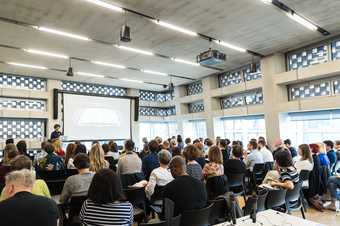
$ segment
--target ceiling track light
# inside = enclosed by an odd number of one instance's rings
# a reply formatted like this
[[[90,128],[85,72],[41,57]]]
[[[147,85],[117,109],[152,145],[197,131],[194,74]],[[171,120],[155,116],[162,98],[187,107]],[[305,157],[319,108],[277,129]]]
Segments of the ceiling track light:
[[[144,50],[134,48],[120,45],[113,45],[116,47],[120,49],[126,50],[129,51],[138,53],[146,55],[153,56],[154,54],[154,53]]]
[[[141,69],[141,72],[151,74],[163,76],[168,76],[168,74],[167,73],[159,72],[151,70],[147,70]]]
[[[77,75],[85,76],[90,77],[104,78],[106,76],[104,75],[91,73],[83,72],[77,72]]]
[[[93,4],[100,6],[104,8],[106,8],[113,11],[119,12],[123,12],[124,10],[123,8],[110,4],[104,1],[98,0],[83,0]]]
[[[186,60],[178,58],[171,57],[173,58],[170,59],[176,62],[182,63],[195,66],[199,66],[201,65],[195,62],[193,62]]]
[[[268,5],[272,4],[272,0],[261,0],[262,2]]]
[[[173,24],[158,20],[159,19],[156,19],[152,21],[159,25],[167,28],[173,30],[186,34],[192,36],[198,36],[198,33],[184,28],[178,26]]]
[[[243,48],[229,43],[222,41],[219,40],[215,40],[213,41],[219,45],[235,50],[241,52],[247,52],[247,50]]]
[[[57,35],[66,37],[80,40],[87,41],[91,41],[91,39],[87,37],[76,34],[71,33],[58,30],[45,27],[37,26],[31,26],[35,29],[49,33],[55,34]]]
[[[7,64],[15,66],[30,68],[37,69],[45,70],[48,69],[47,67],[35,65],[21,63],[13,62],[7,62]]]
[[[124,81],[138,83],[145,83],[143,81],[139,80],[129,79],[125,78],[121,78],[118,80]]]
[[[32,49],[22,49],[26,52],[33,54],[41,55],[46,56],[58,58],[66,59],[70,58],[68,56],[60,54],[48,52],[42,50]]]
[[[114,64],[100,61],[91,61],[91,63],[95,64],[109,67],[122,69],[126,69],[127,67],[123,65]]]
[[[318,29],[318,27],[307,19],[297,14],[293,11],[287,13],[288,17],[300,24],[309,29],[313,31],[317,31]]]
[[[66,75],[70,77],[73,77],[74,76],[73,69],[71,63],[71,57],[69,60],[69,65]]]

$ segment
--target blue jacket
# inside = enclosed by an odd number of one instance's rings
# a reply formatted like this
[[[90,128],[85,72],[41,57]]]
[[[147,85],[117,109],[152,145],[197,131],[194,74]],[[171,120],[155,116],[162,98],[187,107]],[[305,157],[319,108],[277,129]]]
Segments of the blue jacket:
[[[329,168],[330,162],[330,161],[325,153],[321,153],[318,155],[320,160],[321,166],[328,166]]]
[[[142,165],[143,172],[147,180],[148,180],[153,169],[158,168],[160,166],[158,156],[156,152],[151,152],[143,158]]]
[[[337,156],[335,151],[333,150],[331,150],[327,152],[327,156],[330,162],[330,164],[333,164],[337,162]]]

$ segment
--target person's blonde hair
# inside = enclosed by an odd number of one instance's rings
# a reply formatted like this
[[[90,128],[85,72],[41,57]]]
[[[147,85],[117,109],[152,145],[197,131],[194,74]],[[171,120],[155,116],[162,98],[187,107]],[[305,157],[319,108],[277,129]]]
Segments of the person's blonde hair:
[[[213,146],[209,148],[208,155],[209,162],[213,163],[222,164],[223,164],[223,156],[221,151],[217,146]]]
[[[318,145],[320,149],[319,148],[319,153],[321,153],[325,154],[326,152],[326,148],[324,143],[317,143],[317,145]]]
[[[107,164],[107,163],[104,157],[104,152],[100,144],[94,144],[92,147],[90,153],[89,151],[90,167],[90,171],[96,172],[100,170],[101,169],[106,168]]]
[[[52,141],[52,145],[54,146],[55,151],[58,151],[61,147],[61,143],[60,139],[56,139]]]
[[[4,156],[3,163],[5,164],[9,164],[11,160],[19,154],[17,149],[16,145],[12,144],[7,144],[5,147],[3,152]]]

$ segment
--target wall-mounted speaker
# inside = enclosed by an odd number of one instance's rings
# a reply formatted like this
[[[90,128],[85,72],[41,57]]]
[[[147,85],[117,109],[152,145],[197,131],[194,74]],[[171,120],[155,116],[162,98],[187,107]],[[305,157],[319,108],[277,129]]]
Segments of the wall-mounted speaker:
[[[53,119],[58,119],[58,89],[53,89]]]
[[[134,121],[138,121],[139,119],[139,97],[137,97],[133,100],[135,100],[134,109]]]

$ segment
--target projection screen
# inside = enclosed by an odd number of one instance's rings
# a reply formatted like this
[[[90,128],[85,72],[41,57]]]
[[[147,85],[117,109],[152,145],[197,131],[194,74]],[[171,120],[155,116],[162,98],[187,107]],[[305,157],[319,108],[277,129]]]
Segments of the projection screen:
[[[73,94],[63,93],[63,99],[64,111],[63,115],[64,121],[64,140],[93,140],[116,139],[129,139],[131,136],[131,99],[125,98],[117,98],[94,96]]]

